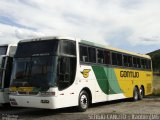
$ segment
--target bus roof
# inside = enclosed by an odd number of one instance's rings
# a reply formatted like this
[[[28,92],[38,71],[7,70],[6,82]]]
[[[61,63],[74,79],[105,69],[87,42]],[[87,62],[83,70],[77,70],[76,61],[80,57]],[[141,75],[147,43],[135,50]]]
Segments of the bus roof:
[[[116,48],[112,48],[114,47],[99,44],[85,40],[78,39],[73,37],[69,37],[55,36],[48,36],[46,37],[38,37],[30,39],[27,39],[19,41],[19,43],[27,42],[38,41],[48,40],[55,39],[66,39],[76,41],[77,39],[80,43],[93,46],[97,47],[104,48],[115,51],[120,52],[127,54],[134,55],[139,57],[148,58],[146,59],[151,59],[149,55],[142,54],[133,52],[131,52],[124,50]]]
[[[29,39],[27,39],[19,41],[19,43],[26,42],[39,41],[47,40],[58,39],[67,39],[75,41],[77,39],[72,37],[68,37],[54,36],[48,36],[46,37],[40,37]]]

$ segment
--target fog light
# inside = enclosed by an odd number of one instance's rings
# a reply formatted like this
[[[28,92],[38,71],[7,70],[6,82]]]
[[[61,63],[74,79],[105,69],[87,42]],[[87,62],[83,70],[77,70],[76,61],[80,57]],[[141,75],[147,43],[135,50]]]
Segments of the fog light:
[[[10,104],[16,106],[14,105],[18,105],[15,99],[14,98],[10,98]]]

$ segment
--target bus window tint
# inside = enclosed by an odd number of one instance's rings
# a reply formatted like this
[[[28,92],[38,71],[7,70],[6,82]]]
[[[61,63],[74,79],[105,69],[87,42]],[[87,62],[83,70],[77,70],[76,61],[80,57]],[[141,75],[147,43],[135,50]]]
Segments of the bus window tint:
[[[101,64],[104,64],[104,51],[102,50],[97,50],[97,62]]]
[[[124,66],[128,66],[128,57],[125,55],[123,55],[123,60]]]
[[[88,62],[88,50],[86,46],[80,46],[80,61],[84,62]]]
[[[128,61],[129,67],[131,67],[133,66],[132,63],[133,65],[132,61],[132,57],[130,56],[128,56]]]
[[[76,47],[75,42],[71,41],[63,40],[62,45],[61,44],[62,51],[60,51],[64,54],[72,55],[76,55]]]
[[[147,61],[145,59],[141,59],[141,67],[142,69],[146,69],[147,65]]]
[[[140,58],[134,57],[133,58],[133,64],[135,68],[141,68],[141,63]]]
[[[132,57],[127,55],[123,55],[123,63],[125,67],[132,67]]]
[[[112,53],[112,65],[117,65],[117,62],[116,53]]]
[[[91,47],[89,47],[88,50],[89,58],[89,62],[96,63],[96,49]]]
[[[149,60],[147,60],[147,69],[151,70],[151,61]]]
[[[99,64],[103,64],[117,66],[117,67],[121,66],[134,69],[142,69],[151,70],[151,60],[150,60],[146,58],[135,56],[125,53],[121,53],[117,51],[112,51],[107,49],[95,47],[93,46],[84,45],[80,45],[80,61],[82,62],[86,62],[86,64],[96,63]]]
[[[117,65],[122,66],[122,54],[117,54]]]
[[[104,51],[105,60],[105,64],[110,64],[110,51]]]
[[[44,40],[46,41],[42,41],[36,42],[37,41],[23,43],[22,41],[22,43],[18,43],[18,45],[15,55],[15,57],[21,57],[21,58],[25,57],[36,56],[41,54],[42,55],[55,55],[57,54],[59,41],[57,40]]]
[[[137,58],[137,62],[138,68],[141,68],[140,58]]]
[[[63,90],[68,87],[74,82],[76,71],[76,58],[72,57],[59,57],[58,64],[58,88],[59,90]]]
[[[137,60],[134,56],[133,58],[133,65],[136,69],[137,67]]]
[[[115,65],[122,66],[122,54],[116,53],[112,53],[112,65]]]

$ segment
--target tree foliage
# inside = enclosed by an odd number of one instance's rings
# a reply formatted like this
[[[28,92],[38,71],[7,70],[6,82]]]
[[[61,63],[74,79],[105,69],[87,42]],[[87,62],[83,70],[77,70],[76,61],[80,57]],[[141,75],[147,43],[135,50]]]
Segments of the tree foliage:
[[[153,69],[155,72],[160,72],[160,50],[155,50],[157,51],[154,51],[150,53],[147,54],[150,55],[152,59],[152,63]]]

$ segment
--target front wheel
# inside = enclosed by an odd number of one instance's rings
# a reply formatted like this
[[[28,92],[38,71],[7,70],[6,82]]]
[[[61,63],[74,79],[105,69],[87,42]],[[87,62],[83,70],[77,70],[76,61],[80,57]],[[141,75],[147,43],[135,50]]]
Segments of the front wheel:
[[[79,101],[78,110],[81,112],[85,112],[87,109],[89,105],[89,97],[87,92],[85,91],[81,91],[80,95],[79,96]]]

